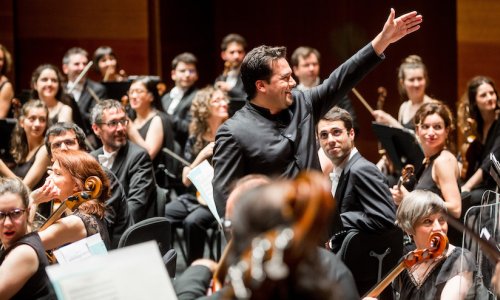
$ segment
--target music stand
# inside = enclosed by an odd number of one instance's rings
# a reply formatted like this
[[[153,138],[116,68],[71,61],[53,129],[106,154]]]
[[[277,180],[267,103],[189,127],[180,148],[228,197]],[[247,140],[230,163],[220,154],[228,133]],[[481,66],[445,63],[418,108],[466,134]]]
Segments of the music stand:
[[[229,114],[230,116],[234,115],[234,113],[240,109],[246,104],[247,100],[244,98],[236,97],[234,97],[230,99],[229,106]]]
[[[385,150],[389,158],[392,162],[396,170],[399,171],[407,164],[414,164],[415,170],[419,169],[425,156],[420,146],[413,133],[409,130],[387,126],[376,122],[372,122],[372,129]]]
[[[0,119],[0,134],[3,138],[0,139],[0,158],[6,162],[12,162],[13,160],[9,150],[10,148],[10,137],[12,136],[12,132],[17,122],[17,120],[13,118],[6,118],[4,119]]]
[[[116,82],[117,81],[101,82],[101,84],[106,88],[107,98],[116,100],[120,101],[123,96],[126,95],[129,88],[131,84],[132,80],[126,80],[128,81],[124,81]]]
[[[490,159],[492,163],[489,172],[490,174],[495,181],[498,187],[500,187],[500,164],[493,153],[490,153]]]

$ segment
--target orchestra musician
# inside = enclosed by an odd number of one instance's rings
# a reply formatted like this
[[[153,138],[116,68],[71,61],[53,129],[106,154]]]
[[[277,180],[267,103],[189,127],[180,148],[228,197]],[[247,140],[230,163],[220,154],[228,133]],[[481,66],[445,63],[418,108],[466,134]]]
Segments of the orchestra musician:
[[[247,43],[244,37],[235,33],[230,33],[223,38],[221,45],[221,57],[224,62],[224,68],[223,73],[216,78],[215,82],[215,86],[226,93],[231,101],[244,101],[248,98],[243,87],[243,83],[241,79],[240,70],[241,65],[246,52],[245,50]],[[233,114],[234,110],[229,113]]]
[[[32,98],[41,100],[45,103],[49,110],[49,119],[51,124],[58,122],[73,122],[73,110],[67,101],[63,100],[63,95],[64,93],[62,84],[63,82],[63,77],[59,70],[56,66],[48,64],[44,64],[37,67],[32,74]]]
[[[330,183],[318,172],[306,172],[301,174],[294,180],[278,180],[271,183],[264,178],[249,179],[248,184],[239,194],[239,199],[235,198],[234,209],[229,216],[231,220],[232,244],[227,257],[227,280],[222,282],[222,288],[206,299],[359,299],[352,276],[340,259],[332,253],[318,247],[327,227],[334,204],[330,191]],[[179,299],[195,299],[204,295],[216,266],[205,260],[198,260],[173,283]],[[272,273],[273,269],[287,269],[283,274]],[[285,243],[278,247],[278,238]],[[241,184],[231,195],[243,187]],[[262,256],[256,257],[261,252]]]
[[[173,120],[172,125],[175,135],[175,139],[181,148],[183,148],[189,136],[189,125],[191,121],[190,107],[198,89],[195,85],[198,79],[197,62],[197,58],[191,53],[185,52],[178,55],[172,60],[171,67],[171,79],[174,81],[175,85],[170,92],[162,96],[161,101],[163,109]]]
[[[222,90],[211,87],[207,87],[198,91],[193,100],[191,107],[191,112],[192,118],[190,126],[190,135],[184,148],[184,158],[192,164],[183,168],[182,177],[183,183],[188,189],[188,193],[179,196],[177,201],[173,201],[166,205],[165,210],[165,217],[173,224],[181,222],[184,229],[184,237],[186,241],[187,249],[187,256],[188,264],[203,256],[204,248],[204,243],[206,236],[206,230],[212,225],[215,220],[206,204],[201,204],[195,194],[194,187],[189,188],[192,185],[187,176],[190,171],[205,160],[211,160],[213,153],[215,134],[220,125],[228,118],[228,100],[226,95]]]
[[[168,163],[168,157],[162,152],[162,148],[174,149],[174,133],[171,126],[171,120],[169,116],[163,112],[163,110],[156,86],[156,81],[148,76],[140,76],[132,81],[128,91],[128,97],[130,106],[135,113],[132,121],[128,123],[127,128],[128,138],[138,145],[146,149],[152,161],[155,172],[157,184],[168,189],[168,179],[163,170],[159,169],[161,163],[166,167],[172,165]],[[168,170],[172,173],[176,170]]]
[[[397,120],[382,110],[376,110],[372,113],[376,122],[390,126],[400,128],[407,128],[413,130],[415,129],[413,119],[416,112],[423,104],[434,100],[426,94],[426,92],[429,82],[429,77],[426,67],[419,55],[410,55],[404,59],[398,70],[398,90],[402,98],[407,100],[401,104],[399,111]]]
[[[470,113],[470,117],[477,126],[476,132],[472,132],[480,146],[471,156],[466,153],[467,157],[477,159],[474,161],[469,161],[467,165],[471,172],[472,176],[465,179],[467,180],[462,187],[462,191],[471,191],[471,201],[468,203],[464,203],[464,214],[466,209],[471,206],[480,204],[482,196],[485,190],[494,190],[497,186],[495,182],[489,175],[489,171],[491,164],[489,154],[492,153],[498,158],[500,157],[500,123],[498,120],[499,99],[497,90],[495,84],[491,78],[483,76],[478,76],[471,79],[467,86],[466,95],[463,99],[465,105]],[[468,120],[463,120],[458,124],[463,124]],[[471,146],[469,150],[475,150]]]
[[[414,118],[416,134],[425,156],[424,162],[420,170],[415,171],[416,183],[410,190],[428,190],[437,194],[445,201],[445,205],[449,214],[456,218],[460,218],[462,209],[461,197],[459,185],[459,171],[458,162],[455,156],[452,152],[453,145],[450,141],[455,127],[452,115],[450,109],[444,104],[440,102],[430,102],[421,106],[416,113]],[[403,198],[408,192],[407,188],[404,186],[394,186],[391,190],[396,205],[400,204]],[[453,229],[448,235],[450,240],[455,243],[459,243],[462,235]]]
[[[75,193],[84,190],[85,182],[89,177],[94,176],[98,177],[102,184],[100,193],[96,198],[88,200],[80,205],[73,213],[58,220],[43,231],[38,231],[45,249],[50,250],[77,241],[95,234],[99,233],[107,249],[110,249],[110,241],[106,225],[104,220],[105,210],[105,203],[110,195],[109,181],[105,173],[96,159],[86,152],[78,150],[66,150],[52,152],[53,163],[52,168],[48,170],[49,176],[42,189],[47,189],[52,196],[30,200],[32,204],[39,204],[38,200],[49,200],[53,198],[62,202]]]
[[[67,77],[67,93],[72,95],[73,100],[76,102],[81,118],[81,122],[75,121],[84,131],[88,137],[93,134],[91,129],[90,114],[92,108],[96,103],[98,101],[106,98],[106,90],[103,85],[88,78],[87,77],[87,73],[83,73],[89,62],[87,51],[78,47],[74,47],[67,50],[62,60],[62,68],[63,72]],[[75,111],[76,109],[75,105],[71,106]],[[94,143],[93,146],[97,146],[98,143]]]
[[[215,170],[213,183],[215,200],[219,216],[224,214],[229,188],[233,182],[246,175],[254,173],[279,175],[283,177],[295,177],[302,169],[320,169],[315,138],[315,126],[321,116],[337,103],[371,70],[384,59],[383,52],[390,44],[419,29],[423,17],[413,12],[395,18],[395,11],[391,9],[389,16],[381,32],[367,45],[333,72],[323,83],[309,91],[303,92],[294,89],[296,83],[292,76],[292,71],[286,59],[286,47],[259,46],[248,53],[241,66],[241,76],[249,101],[219,128],[216,139],[213,161]]]
[[[50,265],[46,256],[45,249],[37,232],[29,232],[28,216],[29,190],[25,184],[18,178],[0,178],[0,239],[4,252],[0,251],[0,299],[57,299],[45,271],[45,267]]]
[[[13,63],[11,55],[9,51],[0,43],[0,119],[6,118],[8,116],[12,98],[14,97],[14,91],[12,83],[9,80],[6,75],[11,69]]]
[[[127,77],[124,70],[119,70],[117,58],[112,48],[108,46],[99,46],[95,51],[93,57],[93,68],[102,76],[101,81],[105,82],[112,81],[123,81],[127,79]]]
[[[49,119],[49,111],[45,103],[40,100],[30,100],[22,106],[18,120],[12,134],[11,141],[11,153],[16,163],[12,170],[8,167],[2,159],[0,159],[0,175],[8,177],[20,177],[27,186],[32,189],[43,184],[46,169],[50,162],[47,151],[43,146],[45,132],[47,131]]]
[[[463,249],[450,244],[445,254],[433,259],[421,262],[402,272],[393,282],[393,287],[397,295],[395,299],[466,299],[467,292],[473,283],[473,273],[475,269],[475,260],[472,254],[467,249]],[[410,235],[416,245],[417,249],[424,249],[428,247],[429,236],[435,232],[448,233],[446,202],[433,192],[421,190],[415,190],[404,197],[397,211],[397,225]]]

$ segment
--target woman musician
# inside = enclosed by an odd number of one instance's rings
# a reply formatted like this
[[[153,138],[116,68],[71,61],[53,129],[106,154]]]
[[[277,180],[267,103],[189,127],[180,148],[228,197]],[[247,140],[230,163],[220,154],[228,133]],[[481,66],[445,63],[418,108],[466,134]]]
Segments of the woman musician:
[[[373,115],[376,121],[376,122],[390,126],[401,128],[415,129],[413,119],[417,110],[425,103],[433,101],[433,99],[426,95],[426,90],[428,86],[429,80],[427,69],[421,58],[417,55],[410,55],[404,59],[398,70],[398,89],[402,98],[409,99],[404,102],[400,106],[397,120],[382,110],[377,110],[373,111]]]
[[[472,286],[475,267],[475,259],[469,250],[449,245],[447,252],[436,258],[419,263],[401,273],[393,282],[393,287],[396,294],[394,299],[451,299],[456,300],[465,299],[468,291]],[[418,190],[412,192],[405,196],[397,210],[396,224],[411,236],[416,245],[417,249],[427,248],[427,242],[431,234],[435,232],[447,233],[448,227],[446,220],[447,209],[443,200],[437,195],[429,191]]]
[[[416,134],[425,156],[424,163],[420,169],[416,171],[416,183],[412,190],[429,190],[441,196],[450,215],[456,218],[460,218],[462,210],[461,198],[459,184],[459,169],[457,160],[451,149],[453,145],[450,141],[454,128],[453,118],[451,112],[447,106],[440,102],[431,102],[425,104],[416,112],[414,120],[415,124]],[[399,188],[395,186],[391,191],[396,205],[399,205],[403,198],[409,191],[403,186]],[[450,236],[450,241],[457,243],[461,240],[461,236],[454,230]]]
[[[54,249],[63,245],[77,241],[97,233],[99,233],[107,248],[110,249],[110,241],[104,219],[105,207],[105,202],[109,197],[109,180],[97,160],[89,154],[85,152],[77,150],[53,151],[53,164],[49,172],[49,176],[43,186],[32,194],[31,203],[35,206],[40,203],[49,201],[52,199],[58,199],[64,201],[76,192],[83,191],[86,179],[92,176],[98,177],[102,183],[100,195],[97,198],[88,200],[82,204],[70,215],[55,221],[55,223],[39,233],[45,248],[49,250]]]
[[[4,252],[0,251],[0,299],[57,299],[53,291],[45,270],[49,263],[45,253],[45,249],[37,232],[29,233],[28,214],[29,190],[25,184],[18,178],[0,178],[0,239],[2,246]]]
[[[182,181],[185,186],[189,188],[191,183],[187,176],[190,171],[205,160],[212,158],[215,138],[215,134],[218,128],[228,117],[228,105],[229,101],[226,95],[222,90],[211,87],[207,87],[198,91],[195,96],[192,103],[191,108],[192,119],[190,125],[190,135],[184,148],[184,157],[191,165],[184,167],[182,174]],[[177,201],[173,201],[166,205],[165,212],[165,216],[172,224],[182,222],[187,243],[188,264],[203,256],[204,247],[204,243],[206,236],[206,231],[214,221],[214,217],[206,206],[199,203],[200,198],[195,196],[195,189],[190,189],[188,193],[179,196]]]
[[[476,132],[472,132],[480,146],[479,150],[471,155],[464,154],[470,157],[477,158],[477,161],[469,161],[467,165],[470,172],[465,172],[473,175],[469,178],[465,178],[466,182],[462,187],[462,191],[471,191],[471,203],[464,203],[465,208],[480,204],[482,196],[485,190],[495,190],[496,184],[492,178],[488,175],[491,164],[489,154],[492,153],[498,158],[500,158],[500,123],[498,120],[499,99],[497,90],[495,84],[492,79],[484,76],[478,76],[471,79],[468,84],[466,94],[459,106],[467,110],[470,115],[459,113],[458,115],[466,119],[459,120],[458,124],[462,126],[462,131],[467,118],[471,118],[477,126]],[[470,146],[469,149],[474,149]]]

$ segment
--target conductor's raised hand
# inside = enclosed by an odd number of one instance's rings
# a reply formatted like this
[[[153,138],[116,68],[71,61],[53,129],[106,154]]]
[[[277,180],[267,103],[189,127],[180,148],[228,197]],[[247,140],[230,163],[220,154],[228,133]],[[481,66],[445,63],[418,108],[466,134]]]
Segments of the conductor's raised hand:
[[[389,16],[383,27],[382,31],[378,34],[372,42],[372,45],[375,50],[377,54],[383,53],[390,44],[395,42],[407,35],[418,30],[423,20],[422,15],[418,15],[416,11],[411,12],[395,18],[395,10],[391,8]]]

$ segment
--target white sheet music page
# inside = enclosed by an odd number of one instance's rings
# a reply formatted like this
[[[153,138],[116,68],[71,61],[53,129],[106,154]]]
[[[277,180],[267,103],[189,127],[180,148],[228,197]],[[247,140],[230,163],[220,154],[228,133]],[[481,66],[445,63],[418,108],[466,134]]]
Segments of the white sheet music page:
[[[209,164],[207,160],[205,160],[190,171],[187,176],[197,189],[200,193],[202,197],[206,202],[210,210],[216,219],[219,224],[221,224],[220,218],[217,212],[213,195],[213,191],[212,180],[214,176],[214,171],[213,167]]]
[[[81,261],[72,262],[62,265],[51,265],[45,268],[59,300],[126,300],[149,299],[177,299],[176,295],[159,251],[157,243],[153,240],[143,243],[111,251],[105,256],[93,256]]]

